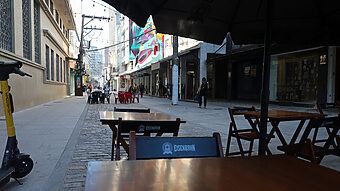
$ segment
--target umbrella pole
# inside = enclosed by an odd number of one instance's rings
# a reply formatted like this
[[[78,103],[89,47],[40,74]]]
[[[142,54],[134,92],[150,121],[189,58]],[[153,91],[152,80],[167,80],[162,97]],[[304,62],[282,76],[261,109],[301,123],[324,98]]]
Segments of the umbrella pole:
[[[266,10],[265,19],[265,23],[264,46],[263,66],[262,71],[262,80],[261,103],[261,107],[260,124],[259,128],[260,130],[259,145],[259,149],[258,151],[259,155],[265,155],[266,148],[267,144],[267,121],[268,115],[269,93],[269,88],[270,70],[271,56],[270,58],[271,51],[272,19],[272,1],[270,0],[266,0],[265,3],[265,12]]]

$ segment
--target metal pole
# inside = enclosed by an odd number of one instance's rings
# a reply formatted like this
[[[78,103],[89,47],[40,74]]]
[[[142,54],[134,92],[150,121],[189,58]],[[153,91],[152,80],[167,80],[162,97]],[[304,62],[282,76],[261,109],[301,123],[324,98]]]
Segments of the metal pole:
[[[261,103],[261,107],[260,124],[259,128],[260,130],[259,145],[259,149],[258,151],[259,155],[265,155],[265,153],[267,142],[267,120],[268,116],[269,94],[269,88],[270,68],[270,64],[271,60],[270,56],[271,52],[271,40],[272,30],[271,32],[272,26],[272,0],[266,0],[265,3],[265,9],[266,13],[265,18],[265,23],[264,46],[264,51],[262,75],[262,80]]]
[[[81,37],[79,51],[80,56],[79,61],[82,61],[83,59],[83,42],[84,38],[83,40],[84,36],[84,21],[85,15],[82,15],[82,20],[81,33]],[[82,64],[81,62],[80,64]]]
[[[172,83],[172,105],[177,105],[178,103],[178,67],[179,63],[178,52],[178,36],[173,35],[173,55],[174,59],[173,60]]]

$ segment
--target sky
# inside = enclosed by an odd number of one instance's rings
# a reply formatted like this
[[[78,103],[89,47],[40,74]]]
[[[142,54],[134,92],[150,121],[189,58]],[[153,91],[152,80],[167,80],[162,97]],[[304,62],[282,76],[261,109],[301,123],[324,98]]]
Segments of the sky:
[[[109,11],[115,11],[112,7],[100,0],[72,0],[70,2],[73,11],[77,29],[80,38],[81,31],[82,13],[88,16],[109,17]],[[95,46],[99,48],[114,44],[112,40],[110,42],[109,35],[109,22],[106,20],[101,20],[95,19],[87,24],[85,27],[94,28],[103,28],[103,30],[94,30],[87,35],[86,34],[91,30],[84,30],[85,40],[91,40],[91,46]],[[92,19],[85,19],[85,24]]]

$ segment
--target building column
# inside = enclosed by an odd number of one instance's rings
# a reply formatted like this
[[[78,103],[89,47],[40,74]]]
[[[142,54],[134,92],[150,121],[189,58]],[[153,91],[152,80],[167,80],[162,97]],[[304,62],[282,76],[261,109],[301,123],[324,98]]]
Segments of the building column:
[[[327,60],[328,67],[327,84],[327,102],[331,103],[335,101],[335,81],[336,63],[336,48],[335,46],[331,46],[329,47],[328,48],[328,57],[327,55],[328,61]]]
[[[203,77],[207,78],[207,68],[206,64],[207,56],[207,51],[205,49],[204,43],[201,43],[201,45],[199,51],[199,59],[200,63],[199,70],[200,75],[199,76],[199,84],[202,83],[202,79]]]

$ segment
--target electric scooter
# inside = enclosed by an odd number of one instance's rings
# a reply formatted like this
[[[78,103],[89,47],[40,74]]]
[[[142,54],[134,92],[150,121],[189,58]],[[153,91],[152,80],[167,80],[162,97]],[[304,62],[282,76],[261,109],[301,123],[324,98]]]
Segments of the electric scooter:
[[[0,171],[0,188],[9,182],[10,178],[14,178],[21,186],[22,183],[17,179],[23,177],[29,174],[33,167],[33,160],[31,159],[29,154],[21,153],[17,147],[18,143],[15,132],[15,128],[12,114],[14,110],[12,97],[10,93],[10,88],[8,85],[9,74],[17,74],[21,76],[26,76],[33,77],[19,69],[23,66],[21,62],[9,63],[0,62],[0,78],[1,92],[3,100],[3,103],[6,121],[7,130],[8,138],[3,160]]]

